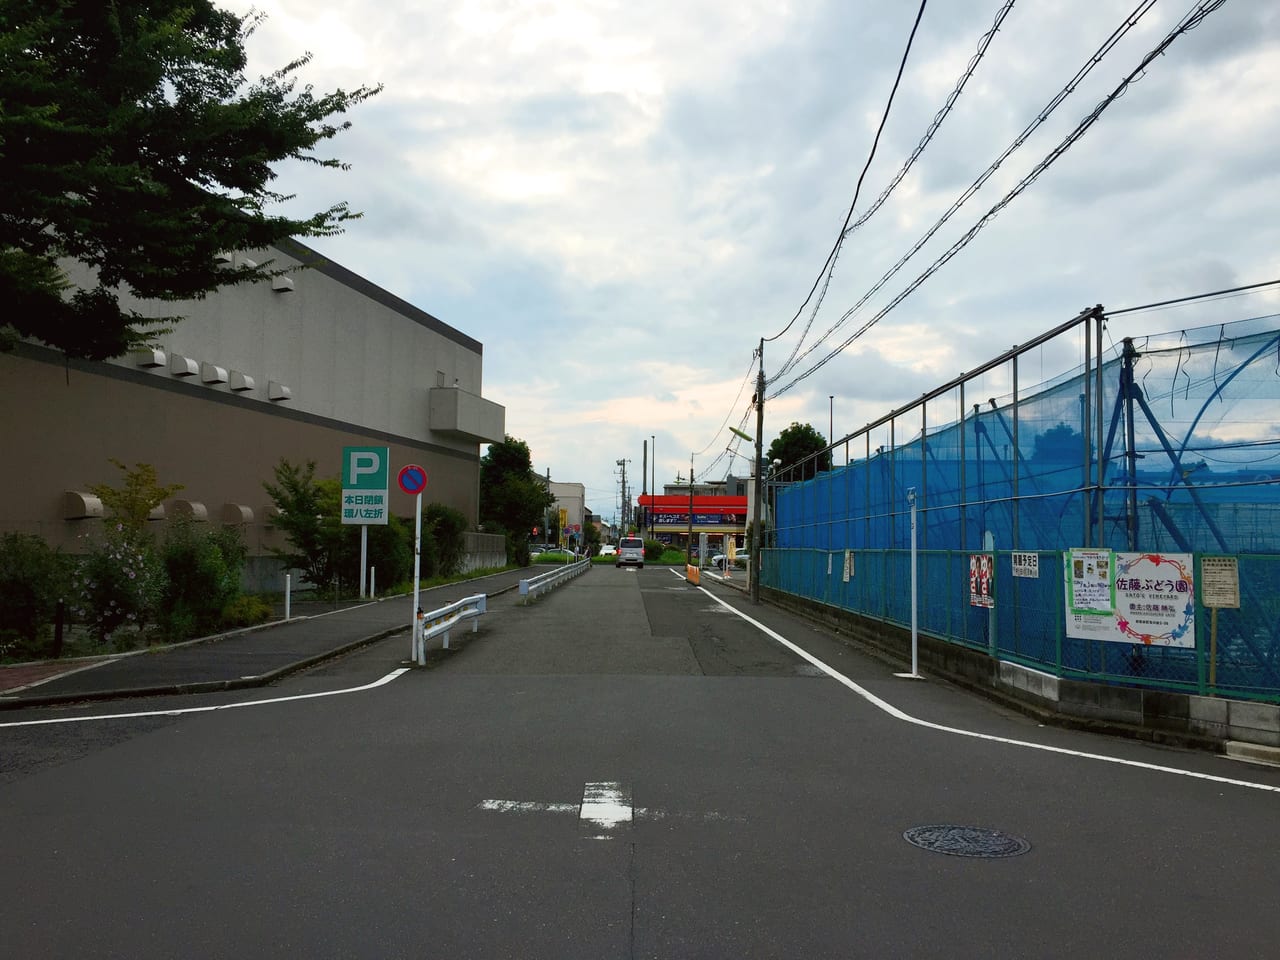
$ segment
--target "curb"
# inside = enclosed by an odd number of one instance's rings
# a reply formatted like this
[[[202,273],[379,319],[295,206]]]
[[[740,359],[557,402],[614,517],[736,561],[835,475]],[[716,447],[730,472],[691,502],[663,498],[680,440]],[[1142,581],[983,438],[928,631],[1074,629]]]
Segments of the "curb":
[[[1280,747],[1274,747],[1254,743],[1238,741],[1225,741],[1224,750],[1226,756],[1233,759],[1273,766],[1280,767]]]
[[[283,666],[258,676],[214,681],[203,681],[155,686],[24,697],[0,698],[0,711],[122,699],[183,695],[259,688],[320,663],[409,630],[409,624],[387,629]],[[410,595],[406,594],[383,597],[350,607],[318,614],[293,616],[287,620],[279,619],[176,643],[149,647],[107,655],[73,658],[57,661],[35,661],[35,663],[86,663],[81,669],[87,669],[101,662],[107,662],[143,654],[153,654],[195,645],[210,643],[275,627],[288,625]],[[519,579],[511,585],[484,595],[490,599],[519,588]],[[31,687],[7,691],[12,694]]]
[[[400,625],[288,664],[258,676],[215,681],[201,681],[140,688],[131,688],[20,698],[0,702],[0,711],[120,699],[182,695],[257,688],[269,685],[289,675],[379,641],[409,630],[409,625]]]

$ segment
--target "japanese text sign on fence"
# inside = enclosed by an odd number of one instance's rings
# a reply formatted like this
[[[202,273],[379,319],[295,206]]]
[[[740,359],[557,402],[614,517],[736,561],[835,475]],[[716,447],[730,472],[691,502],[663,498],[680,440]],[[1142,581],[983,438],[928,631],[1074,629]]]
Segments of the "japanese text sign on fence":
[[[1227,608],[1238,609],[1240,605],[1238,558],[1225,556],[1201,556],[1200,561],[1202,603],[1209,608]]]
[[[1039,554],[1031,552],[1012,552],[1012,572],[1014,577],[1020,578],[1039,579]]]
[[[388,507],[389,447],[344,447],[342,459],[342,482],[341,523],[346,524],[371,525],[385,525],[388,521]]]
[[[1071,637],[1156,646],[1191,648],[1195,646],[1193,557],[1189,554],[1125,553],[1096,550],[1071,550],[1065,557],[1064,577],[1067,588],[1066,634]],[[1096,607],[1106,602],[1093,580],[1107,573],[1110,611],[1082,609],[1081,601],[1091,593],[1098,594],[1091,603]],[[1075,591],[1075,583],[1082,576],[1085,582],[1083,591]],[[1079,563],[1086,564],[1083,572],[1075,566]],[[1088,566],[1091,560],[1094,565],[1091,573]]]
[[[993,554],[970,554],[969,561],[970,589],[970,606],[982,607],[991,609],[995,608],[994,585],[995,568]]]

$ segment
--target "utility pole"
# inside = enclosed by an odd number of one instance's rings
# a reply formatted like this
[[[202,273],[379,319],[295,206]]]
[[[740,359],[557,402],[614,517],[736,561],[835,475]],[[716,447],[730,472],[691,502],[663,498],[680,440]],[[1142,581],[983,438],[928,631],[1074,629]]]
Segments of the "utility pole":
[[[656,472],[656,435],[651,435],[653,457],[651,469],[651,481],[650,483],[652,495],[657,497]],[[655,525],[654,512],[651,508],[649,516],[649,523],[650,539],[656,539],[656,532]]]
[[[761,337],[758,350],[759,364],[755,401],[757,412],[757,423],[755,437],[755,491],[753,513],[753,527],[754,533],[751,556],[748,561],[750,568],[750,597],[753,604],[760,604],[759,575],[761,568],[763,550],[762,513],[763,480],[762,476],[763,454],[764,399],[765,383],[763,364],[764,341]]]
[[[694,471],[693,464],[694,458],[691,453],[691,465],[689,483],[689,502],[688,521],[687,544],[687,561],[691,566],[693,562],[692,550],[693,546],[692,536],[693,530],[694,492]]]
[[[647,487],[648,477],[648,454],[649,452],[648,441],[643,441],[644,447],[644,457],[642,463],[642,498],[648,493]],[[640,532],[643,537],[643,526],[647,525],[648,515],[652,513],[652,502],[650,502],[642,518],[643,523]]]
[[[621,469],[622,525],[621,536],[626,534],[630,518],[629,501],[627,489],[626,474],[626,465],[628,461],[624,459],[620,459],[615,462]]]

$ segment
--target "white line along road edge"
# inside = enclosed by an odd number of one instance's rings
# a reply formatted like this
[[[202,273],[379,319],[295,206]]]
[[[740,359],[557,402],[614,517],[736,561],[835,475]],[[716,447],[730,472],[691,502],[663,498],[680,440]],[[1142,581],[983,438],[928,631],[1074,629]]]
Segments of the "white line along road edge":
[[[0,729],[31,726],[164,716],[174,716],[260,706],[356,693],[374,689],[389,683],[408,671],[408,668],[400,668],[375,681],[361,686],[292,696],[197,707],[113,714],[50,718],[46,719],[0,723]]]
[[[777,642],[798,655],[870,703],[898,720],[941,732],[1020,747],[1177,775],[1229,785],[1276,793],[1280,793],[1280,787],[1181,769],[1008,738],[951,727],[915,718],[880,698],[760,622],[732,606],[700,585],[699,590]]]

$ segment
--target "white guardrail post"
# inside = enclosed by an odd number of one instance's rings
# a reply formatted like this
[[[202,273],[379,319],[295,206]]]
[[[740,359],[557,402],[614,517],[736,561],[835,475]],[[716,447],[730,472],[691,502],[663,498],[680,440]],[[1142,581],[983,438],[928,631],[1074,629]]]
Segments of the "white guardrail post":
[[[420,666],[425,665],[426,642],[433,637],[443,635],[443,648],[449,649],[450,630],[465,620],[472,620],[472,634],[478,630],[478,618],[487,611],[487,595],[477,594],[421,616],[414,643],[414,653],[413,660]]]
[[[590,559],[584,559],[532,578],[519,580],[519,588],[522,602],[526,605],[541,593],[546,592],[590,569]]]

